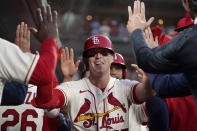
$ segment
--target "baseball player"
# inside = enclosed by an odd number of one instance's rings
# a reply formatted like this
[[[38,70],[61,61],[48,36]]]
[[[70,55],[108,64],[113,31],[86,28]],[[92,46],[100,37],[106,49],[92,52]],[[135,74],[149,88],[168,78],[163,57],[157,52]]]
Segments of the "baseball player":
[[[62,122],[63,118],[59,116],[59,109],[55,109],[51,110],[50,111],[37,108],[31,105],[31,100],[36,96],[37,92],[37,87],[33,85],[29,84],[26,98],[24,104],[17,106],[1,106],[0,111],[0,120],[1,118],[0,125],[0,130],[3,131],[26,131],[30,130],[35,131],[55,131],[62,126],[66,129],[64,130],[69,130],[69,127],[68,122],[65,118],[64,122]],[[25,86],[22,84],[17,83],[11,82],[13,83],[8,83],[6,84],[10,86],[11,84],[19,86]],[[63,123],[65,124],[60,124]]]
[[[168,113],[166,103],[161,99],[155,96],[154,97],[148,100],[144,103],[139,105],[133,104],[130,106],[129,111],[129,130],[142,131],[148,131],[146,130],[155,131],[159,131],[157,130],[164,131],[168,131],[169,129],[169,123],[168,125],[169,120],[167,119],[168,117]],[[111,66],[111,72],[110,70],[111,75],[115,76],[116,78],[123,79],[127,76],[126,75],[124,72],[126,71],[126,67],[125,62],[122,56],[121,55],[116,53],[116,56],[114,61]],[[144,121],[144,123],[139,123],[138,116],[137,114],[136,116],[136,111],[140,109],[142,112],[147,112],[144,114],[148,116],[147,117],[146,121]],[[154,124],[153,120],[157,120],[157,125],[152,126],[153,122]],[[143,126],[141,125],[148,122],[148,128],[147,126]],[[156,117],[157,115],[157,119]],[[159,117],[159,121],[158,119]],[[123,76],[125,77],[122,77]],[[158,128],[155,128],[156,127]]]
[[[166,73],[164,74],[171,73],[169,74],[178,73],[184,73],[185,77],[188,79],[189,83],[190,84],[188,84],[196,102],[197,102],[197,73],[196,66],[197,68],[196,53],[197,48],[196,39],[197,29],[196,25],[197,21],[197,10],[196,12],[197,5],[197,1],[195,0],[182,0],[183,5],[186,11],[190,13],[194,18],[194,23],[195,23],[193,27],[184,30],[166,44],[163,46],[159,47],[156,51],[152,51],[151,49],[147,47],[147,44],[144,39],[143,30],[152,23],[153,19],[152,17],[147,23],[145,20],[145,7],[143,2],[137,1],[134,2],[134,7],[133,14],[130,6],[128,9],[129,15],[129,20],[127,26],[128,31],[131,33],[132,46],[133,44],[139,66],[145,71],[151,73]]]
[[[35,85],[41,85],[45,84],[50,83],[53,78],[57,59],[57,44],[56,40],[58,36],[57,19],[57,13],[55,12],[53,13],[53,17],[52,15],[50,6],[48,4],[47,8],[43,7],[38,9],[37,12],[37,16],[39,24],[38,23],[39,27],[37,31],[35,28],[31,28],[32,30],[40,41],[41,43],[42,41],[42,46],[40,51],[40,55],[41,56],[28,53],[24,53],[15,45],[5,40],[0,38],[0,64],[1,62],[0,71],[0,104],[1,106],[1,102],[4,85],[6,81],[16,81],[18,82],[28,84],[26,83],[31,83]],[[12,92],[9,89],[5,91]],[[29,31],[27,31],[27,34],[29,34]],[[24,37],[19,35],[21,39],[22,37]],[[43,91],[45,90],[43,89],[39,89]]]
[[[148,117],[146,118],[146,112],[145,109],[144,104],[136,105],[137,104],[132,104],[129,109],[129,130],[132,131],[147,131],[147,130],[146,126],[141,126],[143,125],[141,124],[146,123],[147,123],[148,119]],[[113,63],[111,65],[110,72],[111,76],[116,78],[119,79],[126,79],[127,72],[126,67],[125,61],[122,55],[118,53],[115,53],[115,57]],[[137,122],[139,121],[139,116],[138,114],[136,116],[136,112],[139,113],[140,113],[140,111],[141,111],[142,115],[144,112],[144,116],[146,119],[144,119],[144,120],[143,123],[142,122],[143,121],[140,121],[141,123]],[[139,110],[140,110],[139,112],[138,110]]]
[[[125,80],[121,80],[114,78],[110,77],[110,66],[113,61],[114,57],[114,51],[112,43],[108,37],[101,35],[92,36],[86,40],[83,55],[83,60],[90,71],[90,76],[77,81],[67,82],[63,83],[55,88],[56,89],[51,88],[51,90],[45,90],[50,93],[42,93],[38,92],[38,96],[36,98],[34,102],[38,107],[47,108],[53,108],[62,107],[67,109],[67,118],[72,122],[71,130],[128,130],[129,126],[129,117],[128,112],[130,103],[141,103],[154,95],[154,91],[149,84],[146,76],[143,77],[143,84],[136,81]],[[37,98],[41,95],[45,95],[53,93],[50,102],[46,103],[38,104],[39,103]],[[141,120],[143,120],[144,116],[140,116]]]
[[[16,87],[22,90],[17,90],[18,96],[16,100],[14,99],[13,101],[13,96],[12,96],[5,94],[3,94],[8,96],[2,98],[2,105],[17,105],[14,103],[18,103],[18,98],[21,103],[24,101],[22,97],[20,97],[25,95],[26,97],[24,104],[17,106],[1,106],[0,113],[1,118],[1,122],[0,124],[1,130],[38,130],[43,131],[62,130],[63,127],[65,131],[66,130],[69,130],[69,122],[60,114],[59,113],[59,109],[49,110],[51,111],[36,108],[31,105],[31,100],[36,97],[37,91],[37,86],[31,85],[29,85],[29,88],[26,85],[15,82],[10,82],[5,84],[4,91],[8,89]],[[28,34],[24,33],[27,31],[27,25],[23,22],[17,26],[17,30],[16,32],[23,34],[22,36],[24,36],[24,40],[19,39],[17,35],[16,38],[17,39],[21,41],[15,41],[16,45],[18,45],[23,52],[26,53],[29,51],[30,45],[30,36],[29,32]],[[13,110],[19,115],[14,115],[12,114]],[[8,124],[11,122],[16,121],[14,120],[19,120],[13,124]],[[56,82],[54,84],[58,85],[58,83],[55,76],[54,75]],[[27,95],[24,92],[25,92],[27,88],[28,88]],[[68,68],[69,66],[70,65],[65,66]],[[13,116],[13,118],[9,117]],[[27,35],[26,37],[25,34]],[[3,115],[6,114],[8,115]]]
[[[115,57],[113,63],[111,64],[110,71],[111,76],[116,78],[119,79],[126,79],[127,72],[126,67],[125,61],[122,55],[118,53],[115,53]]]
[[[1,130],[35,130],[48,131],[57,130],[57,129],[61,131],[62,129],[67,130],[69,130],[69,122],[60,114],[59,113],[59,109],[49,110],[51,111],[36,108],[31,105],[31,100],[36,96],[37,92],[37,87],[33,85],[29,85],[25,103],[21,105],[17,106],[4,106],[0,109],[0,113],[2,117],[2,123],[0,123]],[[23,52],[27,52],[29,49],[30,40],[26,40],[21,43],[16,42],[16,43],[20,48]],[[3,89],[12,88],[15,86],[18,88],[27,89],[26,85],[15,82],[11,82],[4,85],[8,86]],[[14,116],[13,115],[14,119],[18,119],[18,122],[12,125],[7,124],[8,122],[14,120],[9,117],[4,116],[5,112],[9,115],[12,116],[12,112],[11,114],[10,111],[14,110],[20,115]],[[1,102],[5,101],[8,103],[11,101],[12,103],[16,101],[18,100],[11,100],[9,99],[12,99],[12,96],[8,96],[3,98],[7,98]],[[23,122],[28,120],[29,125],[28,123],[26,126],[23,126],[25,122]],[[28,118],[28,119],[23,118],[23,116],[24,112]],[[23,26],[25,24],[23,23],[17,27]],[[68,68],[68,64],[66,67]],[[33,116],[33,118],[30,117]],[[23,94],[25,93],[20,93]],[[30,110],[31,112],[28,111]],[[34,116],[32,113],[33,112]],[[34,114],[39,114],[37,115]],[[3,126],[6,125],[8,126]]]

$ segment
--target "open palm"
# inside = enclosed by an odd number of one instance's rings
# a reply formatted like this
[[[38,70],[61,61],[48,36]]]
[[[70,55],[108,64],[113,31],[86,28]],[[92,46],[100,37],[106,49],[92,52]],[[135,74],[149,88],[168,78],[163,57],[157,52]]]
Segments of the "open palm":
[[[15,44],[24,52],[28,52],[30,49],[30,32],[27,26],[28,25],[23,22],[20,22],[22,23],[18,25],[16,31]]]
[[[63,49],[61,57],[60,61],[61,59],[61,68],[64,78],[64,79],[68,79],[72,78],[74,74],[78,71],[78,67],[80,62],[78,59],[75,64],[74,61],[74,52],[72,48],[70,50],[66,47],[67,48]]]

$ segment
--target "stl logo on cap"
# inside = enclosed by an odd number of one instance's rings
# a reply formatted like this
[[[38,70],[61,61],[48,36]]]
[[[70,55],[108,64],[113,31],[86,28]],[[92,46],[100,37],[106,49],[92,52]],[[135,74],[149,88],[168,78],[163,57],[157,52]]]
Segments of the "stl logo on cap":
[[[92,39],[94,44],[100,44],[100,42],[98,38],[99,37],[94,36]]]

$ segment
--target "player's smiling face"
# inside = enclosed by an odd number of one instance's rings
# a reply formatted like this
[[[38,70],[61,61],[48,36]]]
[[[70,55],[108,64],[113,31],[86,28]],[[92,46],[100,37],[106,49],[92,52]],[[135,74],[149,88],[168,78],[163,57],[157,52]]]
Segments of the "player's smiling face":
[[[113,61],[113,55],[108,49],[100,48],[95,48],[93,49],[92,49],[87,52],[88,60],[89,68],[92,73],[106,73],[110,71],[110,66]]]

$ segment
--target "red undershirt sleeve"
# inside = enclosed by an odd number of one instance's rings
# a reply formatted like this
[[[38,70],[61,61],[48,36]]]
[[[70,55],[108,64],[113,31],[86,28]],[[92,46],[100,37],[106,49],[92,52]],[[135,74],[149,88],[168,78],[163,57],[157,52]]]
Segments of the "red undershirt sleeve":
[[[32,105],[38,108],[51,109],[57,108],[61,108],[64,104],[66,100],[65,99],[63,92],[61,92],[61,91],[57,89],[53,89],[52,91],[51,98],[46,101],[42,101],[44,100],[39,98],[41,97],[36,97],[34,100],[33,98]]]
[[[135,85],[132,89],[132,94],[133,102],[136,104],[142,104],[144,102],[141,102],[138,98],[136,94],[136,87],[137,87],[139,83]]]
[[[51,84],[47,85],[44,85],[38,86],[37,92],[36,103],[42,104],[45,103],[49,102],[52,98],[53,100],[52,96],[53,98],[53,89],[60,84],[58,83],[57,78],[54,72],[53,74],[53,82],[52,80]]]
[[[42,85],[46,85],[50,84],[53,79],[53,75],[55,71],[57,59],[57,42],[56,40],[51,38],[52,39],[47,39],[43,41],[40,52],[40,57],[36,66],[30,79],[30,83],[38,86]]]
[[[55,99],[57,104],[58,100],[58,93],[53,96],[53,88],[55,88],[58,84],[57,79],[55,75],[55,71],[57,59],[57,44],[56,40],[51,38],[52,39],[47,39],[43,41],[40,52],[40,57],[32,75],[30,79],[30,83],[38,86],[37,92],[37,96],[35,100],[35,103],[39,105],[42,105],[47,103],[54,99]]]

